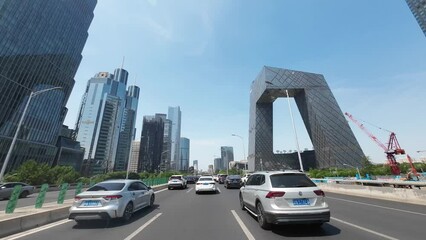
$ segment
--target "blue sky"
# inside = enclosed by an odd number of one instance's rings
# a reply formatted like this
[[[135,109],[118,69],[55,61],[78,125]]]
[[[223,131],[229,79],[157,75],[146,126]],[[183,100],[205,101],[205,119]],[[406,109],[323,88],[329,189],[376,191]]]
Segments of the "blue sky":
[[[182,136],[191,139],[190,160],[199,160],[200,168],[207,169],[207,165],[212,163],[215,155],[220,155],[220,146],[233,146],[236,160],[243,159],[242,140],[231,136],[233,132],[243,137],[246,153],[248,144],[249,99],[250,85],[264,65],[323,74],[335,96],[343,112],[352,113],[355,117],[396,132],[400,144],[416,160],[426,155],[415,151],[426,150],[425,134],[426,96],[426,39],[404,0],[293,0],[289,1],[273,0],[213,0],[209,1],[187,0],[174,1],[138,0],[99,0],[83,54],[83,59],[75,78],[76,82],[67,106],[69,110],[65,123],[74,128],[81,98],[88,80],[100,71],[110,71],[120,66],[125,55],[124,68],[129,71],[129,84],[137,84],[141,89],[137,121],[137,137],[140,138],[143,116],[158,113],[167,113],[168,106],[180,106],[182,111]],[[296,150],[289,114],[285,99],[281,99],[274,104],[274,150]],[[384,152],[356,126],[349,123],[365,154],[375,162],[385,162]],[[293,100],[292,104],[301,148],[313,148]],[[366,125],[383,142],[387,141],[388,133]]]

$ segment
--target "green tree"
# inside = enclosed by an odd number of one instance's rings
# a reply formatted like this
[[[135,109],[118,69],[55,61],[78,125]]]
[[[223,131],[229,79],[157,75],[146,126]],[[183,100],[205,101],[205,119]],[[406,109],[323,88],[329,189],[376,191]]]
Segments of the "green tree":
[[[59,185],[63,183],[75,183],[79,179],[80,175],[72,166],[55,166],[49,170],[49,174],[50,178],[49,183]]]
[[[25,162],[18,168],[14,174],[16,179],[19,181],[25,182],[32,185],[40,185],[44,183],[49,183],[50,178],[51,178],[49,173],[50,167],[49,165],[45,164],[40,164],[33,160],[30,160]]]

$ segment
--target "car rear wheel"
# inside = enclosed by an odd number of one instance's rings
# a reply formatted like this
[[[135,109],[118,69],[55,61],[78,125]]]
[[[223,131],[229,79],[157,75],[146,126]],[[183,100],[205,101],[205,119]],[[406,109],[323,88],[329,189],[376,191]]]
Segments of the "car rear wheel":
[[[239,196],[240,204],[240,208],[243,210],[245,210],[245,206],[243,198],[241,194]]]
[[[259,222],[260,227],[266,230],[269,230],[271,228],[271,224],[267,222],[267,221],[264,214],[264,210],[262,205],[259,201],[256,206],[257,212],[258,224]]]
[[[124,211],[123,216],[122,218],[124,222],[128,222],[131,218],[133,213],[133,205],[131,202],[127,204]]]

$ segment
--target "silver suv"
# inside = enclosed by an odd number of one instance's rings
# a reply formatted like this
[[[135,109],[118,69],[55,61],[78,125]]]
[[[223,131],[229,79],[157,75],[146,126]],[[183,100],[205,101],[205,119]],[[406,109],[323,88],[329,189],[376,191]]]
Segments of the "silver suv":
[[[329,222],[330,218],[330,211],[328,205],[325,200],[325,195],[304,173],[296,171],[274,171],[272,172],[258,172],[254,173],[250,176],[245,184],[240,190],[239,196],[241,208],[247,210],[252,214],[257,217],[259,225],[265,229],[269,229],[272,224],[289,224],[296,223],[311,224],[316,226],[320,226],[325,222]]]
[[[168,188],[169,190],[177,188],[183,189],[187,188],[187,181],[184,177],[183,175],[172,175],[169,179],[168,184]]]

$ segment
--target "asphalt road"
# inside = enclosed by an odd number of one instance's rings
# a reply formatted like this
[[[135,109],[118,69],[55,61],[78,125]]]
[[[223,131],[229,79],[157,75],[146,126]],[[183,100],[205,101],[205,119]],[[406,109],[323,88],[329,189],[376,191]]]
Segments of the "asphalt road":
[[[26,239],[31,240],[58,239],[64,240],[85,239],[95,239],[109,240],[126,239],[163,240],[167,239],[184,240],[200,239],[207,240],[227,240],[256,239],[260,240],[291,239],[425,239],[424,223],[426,222],[426,208],[423,206],[342,195],[326,193],[332,213],[331,223],[325,223],[321,229],[314,229],[307,226],[276,226],[271,231],[266,231],[260,228],[255,218],[245,211],[239,209],[238,190],[229,190],[220,185],[220,193],[196,195],[192,184],[186,190],[163,190],[156,193],[156,203],[154,208],[141,210],[135,215],[130,223],[124,224],[118,221],[114,221],[108,226],[103,222],[94,222],[81,226],[70,220],[65,220],[23,233],[23,237],[7,239]]]
[[[35,193],[30,195],[25,198],[22,198],[18,199],[17,205],[16,207],[18,208],[30,206],[35,206],[36,201],[38,194],[39,193]],[[57,202],[59,191],[52,191],[50,192],[46,192],[45,200],[44,203],[55,202]],[[65,196],[65,199],[70,199],[74,197],[75,195],[75,190],[73,189],[69,189],[71,190],[68,190]],[[4,211],[6,208],[8,201],[7,199],[3,199],[1,200],[0,201],[0,211]]]

